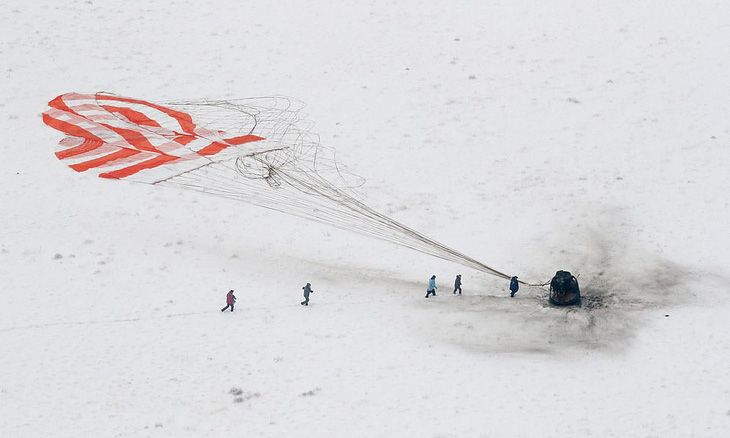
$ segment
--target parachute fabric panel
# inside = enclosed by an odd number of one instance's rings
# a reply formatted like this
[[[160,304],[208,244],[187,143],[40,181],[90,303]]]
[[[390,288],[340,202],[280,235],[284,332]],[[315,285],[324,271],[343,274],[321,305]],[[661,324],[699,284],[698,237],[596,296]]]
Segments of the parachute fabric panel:
[[[124,178],[147,183],[154,183],[208,164],[215,160],[230,158],[224,151],[230,147],[263,140],[260,136],[249,135],[228,137],[225,132],[215,132],[196,125],[189,114],[144,101],[99,93],[94,95],[69,93],[57,97],[49,103],[49,109],[43,113],[43,119],[46,124],[68,135],[60,143],[55,155],[77,171],[95,171],[100,177],[118,179]],[[235,151],[232,156],[239,155]]]

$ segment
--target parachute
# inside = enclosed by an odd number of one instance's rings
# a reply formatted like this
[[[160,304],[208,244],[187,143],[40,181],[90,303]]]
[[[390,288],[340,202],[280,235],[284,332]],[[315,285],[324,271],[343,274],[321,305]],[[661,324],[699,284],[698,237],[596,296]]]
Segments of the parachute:
[[[245,202],[374,237],[505,279],[511,277],[399,223],[365,205],[355,190],[364,181],[336,161],[334,151],[320,145],[318,137],[309,131],[309,124],[299,116],[301,103],[286,97],[253,98],[249,99],[180,101],[161,104],[105,93],[88,94],[68,93],[52,99],[43,115],[43,123],[67,135],[57,145],[56,156],[75,171],[93,173],[103,178],[126,180],[161,186],[178,187]]]

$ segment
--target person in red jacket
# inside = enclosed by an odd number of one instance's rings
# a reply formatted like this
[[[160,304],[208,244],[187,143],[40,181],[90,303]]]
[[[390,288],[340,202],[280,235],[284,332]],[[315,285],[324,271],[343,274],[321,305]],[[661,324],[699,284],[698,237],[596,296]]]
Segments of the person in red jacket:
[[[230,290],[226,296],[226,300],[227,306],[220,310],[223,312],[229,308],[230,306],[230,311],[233,312],[234,308],[234,304],[236,300],[236,298],[234,295],[234,290]]]

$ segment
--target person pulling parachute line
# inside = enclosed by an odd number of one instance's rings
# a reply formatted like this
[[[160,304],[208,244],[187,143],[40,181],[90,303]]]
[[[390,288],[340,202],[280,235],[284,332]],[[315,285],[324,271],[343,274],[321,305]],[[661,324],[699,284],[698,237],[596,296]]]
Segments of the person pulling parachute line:
[[[517,292],[519,289],[519,284],[518,277],[516,276],[512,276],[510,282],[510,297],[514,297]]]

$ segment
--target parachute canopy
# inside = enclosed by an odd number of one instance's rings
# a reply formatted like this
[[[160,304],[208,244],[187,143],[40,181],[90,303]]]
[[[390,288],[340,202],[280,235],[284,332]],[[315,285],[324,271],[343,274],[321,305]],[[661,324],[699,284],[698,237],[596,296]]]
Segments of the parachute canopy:
[[[89,94],[67,93],[52,99],[42,118],[47,125],[66,134],[57,147],[56,156],[77,172],[92,172],[103,178],[130,180],[143,183],[184,188],[245,202],[324,223],[343,229],[378,238],[506,279],[511,277],[407,227],[365,205],[354,189],[364,181],[335,160],[334,150],[319,145],[319,137],[308,130],[311,125],[300,117],[301,103],[287,97],[275,97],[229,100],[203,100],[171,102],[162,104],[104,93]]]
[[[101,177],[117,179],[125,178],[144,182],[155,183],[184,172],[209,164],[212,160],[230,158],[230,147],[265,140],[253,134],[231,135],[223,131],[213,130],[197,125],[188,113],[140,100],[103,94],[96,95],[69,93],[56,98],[49,103],[49,108],[43,115],[44,123],[68,135],[58,145],[56,156],[78,172],[93,171]]]

